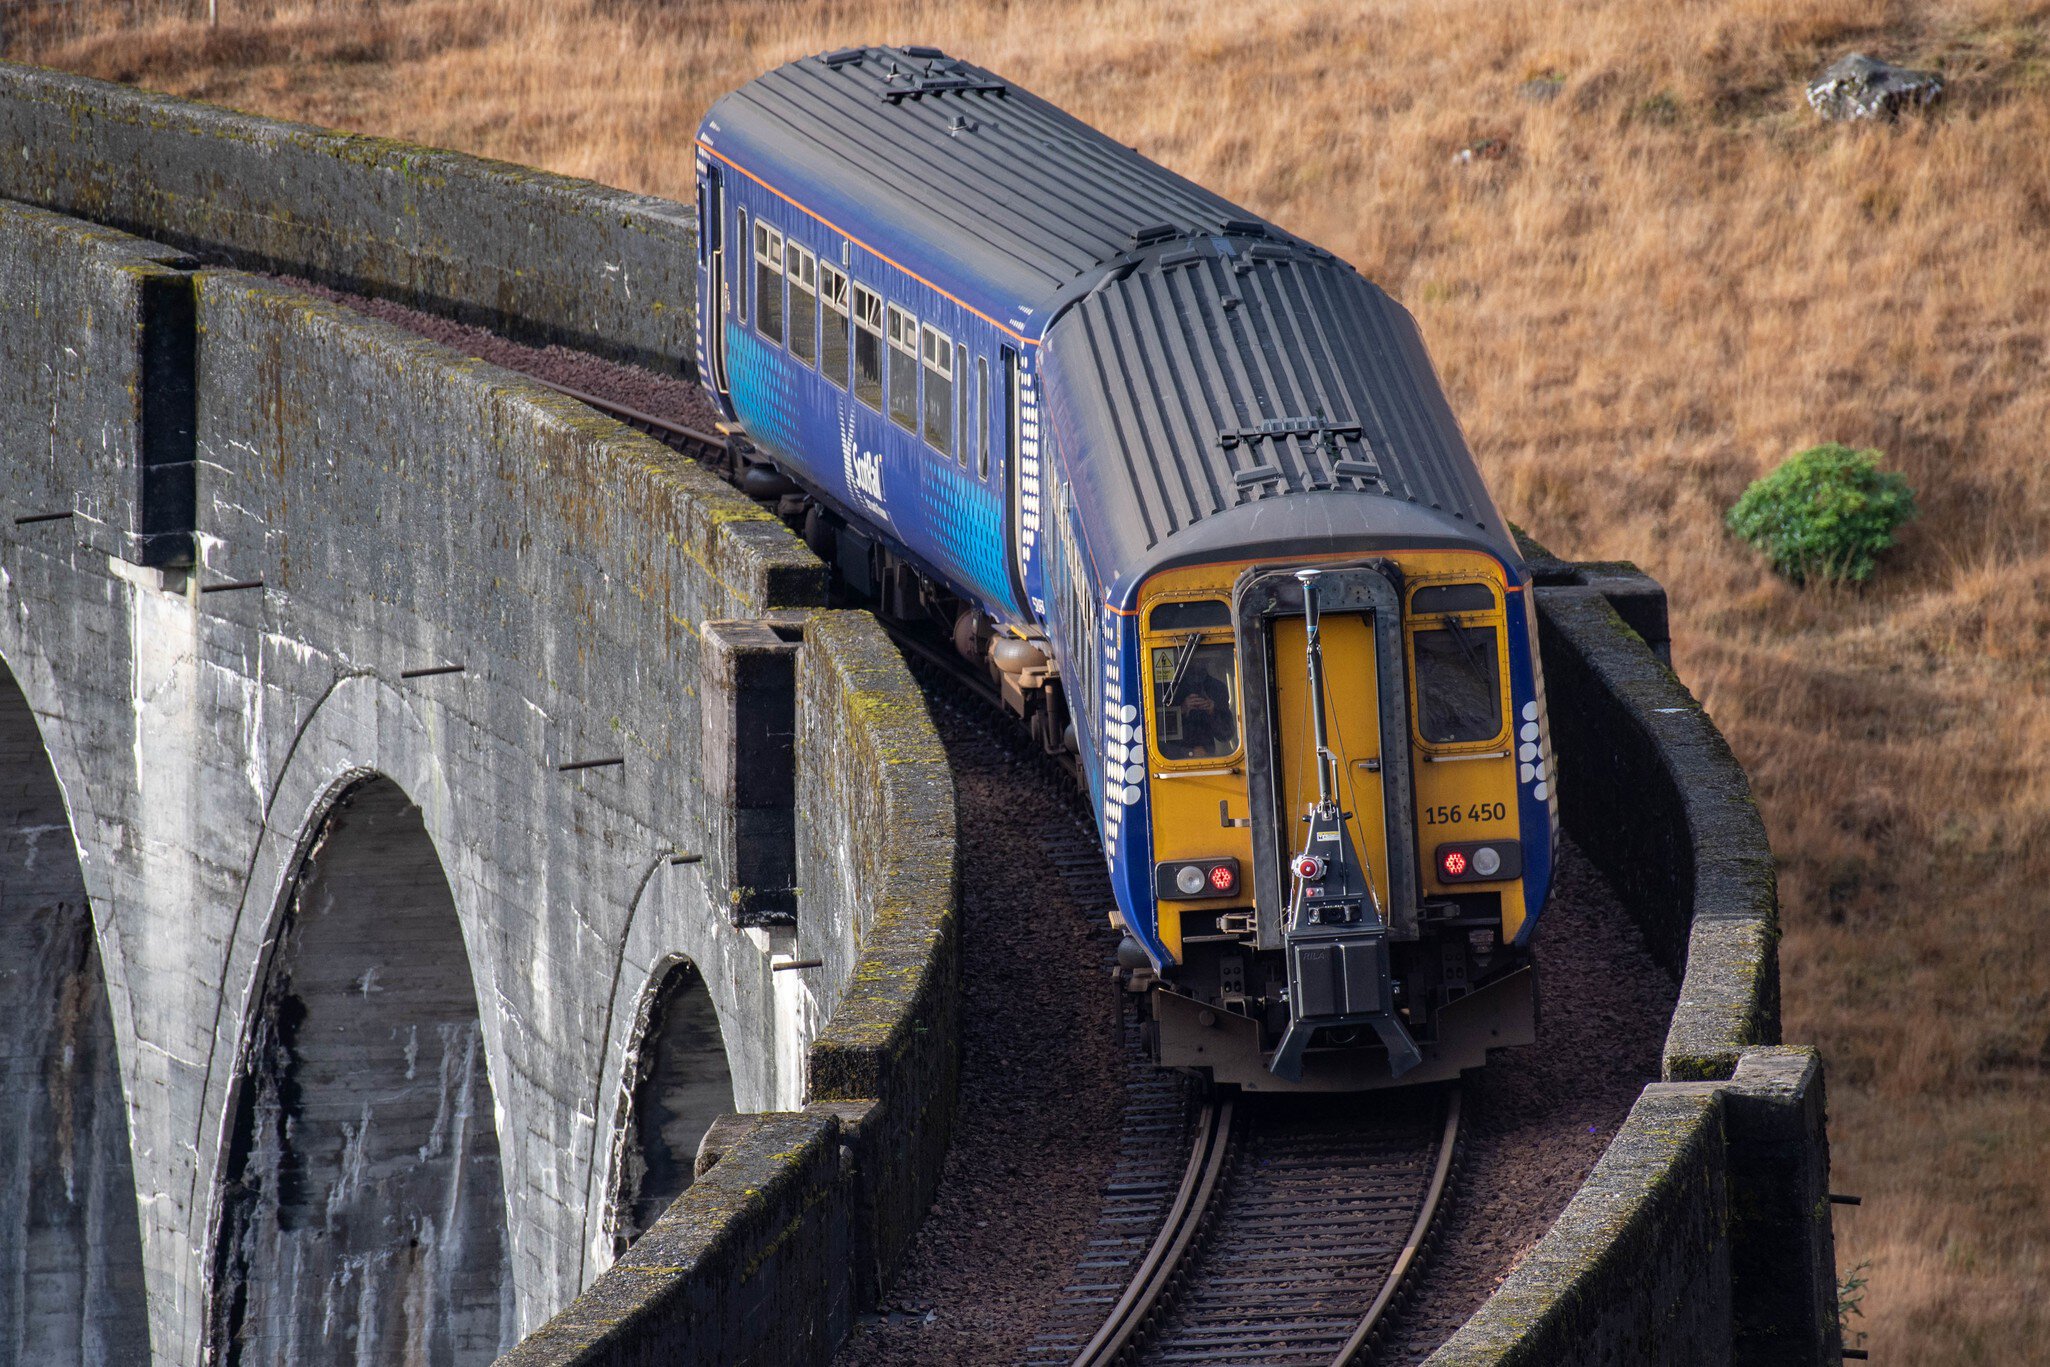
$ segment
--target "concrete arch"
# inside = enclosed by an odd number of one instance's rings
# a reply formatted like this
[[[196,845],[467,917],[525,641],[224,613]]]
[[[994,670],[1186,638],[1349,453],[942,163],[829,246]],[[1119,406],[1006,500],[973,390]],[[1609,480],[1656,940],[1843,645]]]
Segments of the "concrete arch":
[[[347,675],[328,688],[300,722],[267,793],[264,817],[231,931],[200,1116],[192,1207],[206,1213],[203,1237],[205,1338],[213,1339],[230,1312],[219,1279],[235,1160],[236,1126],[244,1112],[246,1060],[253,1058],[277,954],[308,858],[318,849],[339,802],[371,781],[394,786],[413,804],[420,835],[431,852],[449,899],[449,926],[462,953],[464,983],[474,995],[479,1043],[475,1059],[485,1124],[502,1135],[506,1093],[502,1019],[487,1006],[495,999],[493,966],[478,953],[484,914],[475,906],[476,882],[456,833],[456,819],[435,733],[407,697],[375,675]],[[513,1158],[500,1153],[499,1209],[512,1210]],[[516,1257],[521,1229],[515,1219],[504,1233]],[[510,1273],[502,1279],[510,1297],[525,1290]]]
[[[487,1363],[516,1336],[503,1175],[476,992],[453,894],[420,812],[399,785],[379,775],[349,785],[326,812],[296,871],[256,1000],[234,1113],[215,1251],[210,1339],[217,1362],[239,1364],[399,1360],[444,1364]]]
[[[699,1143],[715,1120],[734,1109],[734,1084],[724,1036],[708,984],[695,963],[679,954],[666,962],[645,990],[626,1067],[624,1107],[614,1156],[610,1221],[614,1255],[625,1251],[694,1180],[694,1163]]]
[[[671,972],[683,962],[695,970],[724,1052],[731,1097],[726,1109],[746,1113],[802,1106],[803,1072],[787,1065],[789,1019],[777,1010],[778,979],[798,975],[773,973],[762,933],[734,934],[708,893],[702,863],[675,863],[663,856],[648,869],[636,892],[614,971],[602,1062],[592,1100],[593,1114],[606,1120],[594,1130],[586,1196],[581,1281],[585,1286],[613,1263],[620,1250],[618,1209],[634,1144],[643,1047]]]
[[[0,1365],[68,1362],[140,1363],[149,1361],[148,1317],[127,1112],[114,1019],[70,809],[35,713],[11,671],[0,671]]]

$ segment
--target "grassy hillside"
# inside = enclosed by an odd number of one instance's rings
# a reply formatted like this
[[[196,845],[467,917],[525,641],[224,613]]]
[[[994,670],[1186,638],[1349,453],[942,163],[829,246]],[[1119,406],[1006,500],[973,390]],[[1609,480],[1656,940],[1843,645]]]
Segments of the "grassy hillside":
[[[480,151],[647,191],[689,197],[693,124],[718,92],[787,57],[862,41],[932,42],[1001,70],[1153,156],[1352,259],[1416,311],[1504,510],[1566,555],[1638,560],[1672,591],[1676,662],[1749,765],[1783,866],[1787,1035],[1824,1047],[1831,1070],[1838,1188],[1866,1199],[1837,1218],[1843,1269],[1870,1265],[1863,1321],[1875,1359],[1899,1365],[2034,1361],[2044,1341],[2050,1087],[2050,596],[2050,381],[2050,3],[2019,0],[1681,0],[1377,0],[1372,6],[1206,0],[660,5],[647,0],[402,0],[269,11],[226,0],[217,30],[151,0],[70,2],[12,14],[9,55],[267,112]],[[1789,589],[1721,529],[1721,514],[1750,480],[1796,449],[1826,440],[1881,448],[1917,489],[1924,515],[1865,590]],[[1852,48],[1946,72],[1951,96],[1933,117],[1880,128],[1822,127],[1800,101],[1802,81]]]

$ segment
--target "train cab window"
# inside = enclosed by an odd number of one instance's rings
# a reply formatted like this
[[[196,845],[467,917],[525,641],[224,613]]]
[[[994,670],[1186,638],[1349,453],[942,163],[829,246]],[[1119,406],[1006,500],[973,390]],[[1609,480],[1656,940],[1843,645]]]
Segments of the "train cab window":
[[[919,428],[918,361],[919,347],[919,326],[915,316],[893,304],[888,306],[889,373],[888,378],[888,404],[890,419],[904,430],[915,434]]]
[[[783,262],[783,240],[780,231],[758,221],[755,226],[756,327],[761,336],[781,344],[784,335]]]
[[[871,408],[880,411],[883,405],[883,338],[884,306],[878,293],[857,284],[854,288],[855,316],[854,356],[856,397]]]
[[[1223,601],[1210,599],[1160,603],[1152,608],[1148,618],[1149,630],[1156,632],[1190,631],[1211,628],[1228,628],[1231,624],[1230,609]]]
[[[1200,631],[1190,631],[1180,639],[1151,647],[1155,742],[1162,758],[1169,761],[1228,757],[1238,750],[1235,644],[1228,638],[1207,641]]]
[[[749,275],[737,258],[737,253],[741,245],[749,242],[749,219],[746,210],[736,208],[736,230],[733,240],[733,251],[727,254],[734,276],[730,285],[734,313],[737,321],[744,324],[748,317],[747,299],[749,284]]]
[[[1483,583],[1420,586],[1412,596],[1410,646],[1417,701],[1417,731],[1425,744],[1460,744],[1493,741],[1502,729],[1499,631],[1491,622],[1466,620],[1459,615],[1492,612],[1498,607],[1494,589]]]
[[[843,389],[848,385],[850,345],[849,333],[850,313],[849,281],[847,274],[822,261],[818,266],[819,301],[821,324],[820,371],[830,382]]]
[[[987,481],[990,471],[990,428],[989,411],[991,400],[987,359],[978,355],[976,363],[978,381],[975,399],[977,438],[978,479]]]
[[[1496,607],[1494,591],[1483,583],[1459,583],[1444,585],[1429,585],[1418,588],[1410,599],[1412,615],[1423,615],[1452,612],[1489,612]]]
[[[952,455],[954,447],[954,349],[951,338],[927,324],[922,331],[922,355],[924,370],[923,429],[926,442],[942,455]]]
[[[817,350],[817,265],[815,255],[809,250],[791,241],[785,245],[785,262],[789,285],[789,346],[792,354],[808,363],[815,363]]]

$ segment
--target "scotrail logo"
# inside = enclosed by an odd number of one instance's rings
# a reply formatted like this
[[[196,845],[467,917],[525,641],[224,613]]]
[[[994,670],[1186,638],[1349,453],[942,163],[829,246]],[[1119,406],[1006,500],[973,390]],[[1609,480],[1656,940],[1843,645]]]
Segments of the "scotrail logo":
[[[860,450],[855,431],[853,413],[843,410],[840,416],[840,432],[845,483],[850,493],[885,524],[891,521],[885,502],[881,454]]]

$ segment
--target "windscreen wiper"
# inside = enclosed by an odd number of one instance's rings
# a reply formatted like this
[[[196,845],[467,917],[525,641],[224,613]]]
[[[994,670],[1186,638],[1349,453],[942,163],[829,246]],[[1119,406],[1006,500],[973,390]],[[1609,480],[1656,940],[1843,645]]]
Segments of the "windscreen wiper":
[[[1451,631],[1458,647],[1476,677],[1483,677],[1487,672],[1479,650],[1470,634],[1471,630],[1456,617],[1446,617],[1443,622]]]
[[[1191,632],[1184,639],[1179,648],[1163,705],[1169,708],[1175,704],[1201,641],[1200,633]]]

